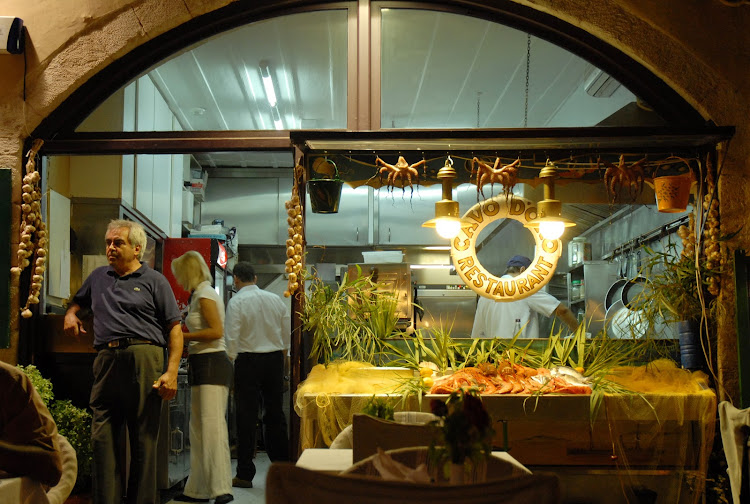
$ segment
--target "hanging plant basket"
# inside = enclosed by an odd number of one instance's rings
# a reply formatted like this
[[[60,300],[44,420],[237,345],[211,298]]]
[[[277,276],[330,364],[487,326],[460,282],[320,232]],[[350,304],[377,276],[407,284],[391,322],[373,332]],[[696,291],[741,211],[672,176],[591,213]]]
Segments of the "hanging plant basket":
[[[676,176],[665,176],[654,178],[654,187],[658,211],[665,213],[674,213],[683,212],[687,209],[692,181],[691,175],[678,175]]]
[[[313,213],[337,213],[340,201],[343,182],[339,177],[338,171],[336,165],[333,161],[326,159],[325,162],[331,165],[334,170],[334,178],[324,178],[309,180],[307,183],[307,191],[310,197],[311,207]]]

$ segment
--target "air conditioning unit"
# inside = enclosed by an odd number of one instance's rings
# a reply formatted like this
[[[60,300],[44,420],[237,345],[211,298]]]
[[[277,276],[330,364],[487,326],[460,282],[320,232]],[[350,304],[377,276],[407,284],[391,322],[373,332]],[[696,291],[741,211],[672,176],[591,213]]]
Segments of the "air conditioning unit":
[[[611,97],[621,85],[618,81],[601,70],[596,69],[588,81],[585,86],[585,90],[588,95],[598,98],[604,98]]]

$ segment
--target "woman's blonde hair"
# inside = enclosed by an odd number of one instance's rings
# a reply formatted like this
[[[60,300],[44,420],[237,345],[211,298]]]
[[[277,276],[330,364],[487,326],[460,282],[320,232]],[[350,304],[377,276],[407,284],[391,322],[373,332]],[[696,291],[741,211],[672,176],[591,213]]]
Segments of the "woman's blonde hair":
[[[198,285],[204,281],[212,282],[212,277],[208,267],[202,255],[196,251],[188,251],[171,262],[171,269],[178,283],[186,290],[192,292]]]

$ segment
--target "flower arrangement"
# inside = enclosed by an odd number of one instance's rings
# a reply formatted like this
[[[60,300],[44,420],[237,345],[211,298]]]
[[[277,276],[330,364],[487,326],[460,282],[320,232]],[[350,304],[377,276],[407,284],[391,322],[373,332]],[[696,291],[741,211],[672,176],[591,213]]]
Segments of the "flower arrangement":
[[[450,482],[462,482],[464,468],[476,471],[491,455],[494,432],[490,416],[484,407],[478,389],[460,389],[450,394],[446,400],[432,399],[431,404],[432,413],[439,418],[430,424],[437,428],[437,434],[429,448],[429,456],[433,467],[451,468]],[[460,475],[453,474],[460,470]],[[446,465],[450,462],[451,466]]]

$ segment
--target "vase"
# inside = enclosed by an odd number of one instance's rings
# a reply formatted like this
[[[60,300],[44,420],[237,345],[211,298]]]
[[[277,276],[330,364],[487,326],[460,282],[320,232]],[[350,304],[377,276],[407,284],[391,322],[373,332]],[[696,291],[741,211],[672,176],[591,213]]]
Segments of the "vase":
[[[465,476],[465,470],[464,463],[451,463],[450,472],[450,476],[449,483],[452,485],[457,485],[464,484]]]
[[[479,462],[475,463],[468,459],[462,463],[451,463],[450,470],[449,484],[454,485],[480,483],[486,481],[487,477],[487,464],[486,460],[480,460]]]
[[[665,213],[685,212],[689,200],[692,178],[688,175],[680,175],[678,176],[665,176],[654,178],[654,188],[658,211]]]
[[[699,323],[694,320],[686,320],[678,322],[678,328],[680,352],[680,361],[683,368],[689,370],[698,370],[704,368],[704,355],[700,338],[700,330]]]

